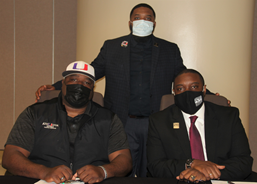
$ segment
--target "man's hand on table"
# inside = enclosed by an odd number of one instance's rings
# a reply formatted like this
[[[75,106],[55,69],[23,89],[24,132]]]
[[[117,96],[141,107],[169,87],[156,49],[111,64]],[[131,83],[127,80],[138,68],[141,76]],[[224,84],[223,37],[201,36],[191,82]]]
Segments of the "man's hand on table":
[[[46,168],[45,175],[42,179],[46,181],[47,182],[52,182],[59,183],[63,182],[67,180],[70,180],[72,177],[72,172],[70,168],[64,165],[59,165],[61,166],[57,166],[52,168]]]
[[[208,161],[197,160],[195,159],[192,164],[191,167],[181,172],[179,176],[176,177],[176,179],[180,180],[184,180],[197,183],[200,181],[204,181],[214,179],[219,179],[221,175],[221,174],[220,170],[225,168],[225,166],[216,164],[212,162]]]
[[[81,179],[80,180],[86,183],[87,183],[91,184],[100,182],[104,180],[104,176],[105,176],[103,169],[97,166],[89,165],[87,165],[77,170],[77,172],[73,175],[72,180],[75,180],[77,177]]]
[[[197,183],[201,181],[206,181],[207,179],[204,174],[197,170],[192,168],[189,168],[181,172],[179,176],[176,177],[177,180],[184,180]]]
[[[191,168],[195,169],[204,174],[207,180],[215,179],[219,179],[221,174],[220,170],[225,168],[225,166],[219,165],[209,161],[195,160],[194,160],[191,166]]]

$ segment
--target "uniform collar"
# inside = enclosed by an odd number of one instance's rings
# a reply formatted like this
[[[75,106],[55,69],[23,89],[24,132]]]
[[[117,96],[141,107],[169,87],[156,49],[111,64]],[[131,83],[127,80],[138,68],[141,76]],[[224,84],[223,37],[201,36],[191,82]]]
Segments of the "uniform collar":
[[[145,37],[139,37],[131,34],[131,42],[133,47],[137,45],[138,44],[142,44],[146,45],[151,43],[153,39],[153,34],[150,35]]]

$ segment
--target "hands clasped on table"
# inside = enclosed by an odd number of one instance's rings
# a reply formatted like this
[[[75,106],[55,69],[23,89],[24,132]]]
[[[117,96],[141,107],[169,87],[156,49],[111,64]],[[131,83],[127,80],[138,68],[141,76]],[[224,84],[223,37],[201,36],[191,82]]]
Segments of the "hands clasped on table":
[[[213,179],[219,179],[221,174],[220,170],[225,168],[225,166],[216,164],[212,162],[208,161],[194,160],[191,166],[191,168],[186,169],[180,173],[180,175],[175,178],[179,180],[184,180],[197,183],[201,181],[205,181]]]
[[[77,170],[77,171],[73,176],[71,169],[64,165],[60,165],[52,168],[47,168],[47,170],[45,170],[45,176],[42,178],[47,182],[52,182],[59,183],[64,182],[68,180],[76,180],[76,178],[80,178],[81,181],[91,184],[92,183],[97,183],[103,181],[105,175],[103,169],[102,169],[99,167],[91,165],[87,165]]]

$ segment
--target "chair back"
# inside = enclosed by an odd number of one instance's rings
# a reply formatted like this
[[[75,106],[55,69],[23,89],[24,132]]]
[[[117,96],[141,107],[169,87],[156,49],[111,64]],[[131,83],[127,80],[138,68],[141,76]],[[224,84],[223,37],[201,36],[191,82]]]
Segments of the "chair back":
[[[53,98],[58,97],[58,96],[60,92],[60,90],[51,90],[49,91],[43,91],[41,92],[41,96],[39,100],[38,101],[38,102],[42,102],[46,100],[49,100]],[[103,96],[102,94],[98,92],[94,92],[93,99],[91,100],[97,103],[103,107],[104,105],[104,101]]]
[[[218,105],[227,106],[228,106],[228,101],[225,97],[221,96],[212,95],[210,94],[206,94],[204,98],[205,101],[208,101]],[[172,94],[166,94],[168,95],[163,95],[161,99],[160,108],[160,110],[163,110],[171,105],[173,105],[175,103],[174,100],[174,95]]]

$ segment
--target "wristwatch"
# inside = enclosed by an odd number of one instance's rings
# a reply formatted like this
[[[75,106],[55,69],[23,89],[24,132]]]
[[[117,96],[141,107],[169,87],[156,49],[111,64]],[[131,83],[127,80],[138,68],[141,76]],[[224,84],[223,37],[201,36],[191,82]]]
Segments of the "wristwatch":
[[[185,167],[186,169],[191,168],[192,162],[193,164],[194,159],[187,159],[186,164],[185,162]]]

